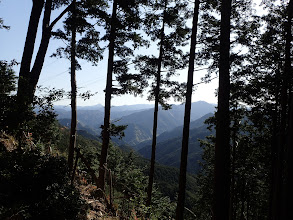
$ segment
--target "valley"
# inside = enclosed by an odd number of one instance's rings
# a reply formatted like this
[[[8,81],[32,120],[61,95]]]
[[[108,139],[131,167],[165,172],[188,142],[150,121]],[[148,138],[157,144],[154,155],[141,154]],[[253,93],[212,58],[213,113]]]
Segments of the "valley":
[[[115,137],[112,138],[112,142],[124,149],[132,149],[136,151],[145,158],[150,159],[152,138],[153,114],[153,109],[151,104],[144,104],[140,105],[130,105],[113,107],[111,113],[112,123],[119,125],[128,125],[124,132],[126,136],[121,139]],[[183,125],[184,109],[184,105],[173,105],[170,110],[164,110],[160,109],[159,114],[156,157],[157,163],[168,166],[179,168],[180,164],[181,146]],[[203,139],[211,133],[204,124],[205,120],[213,115],[216,106],[202,101],[192,103],[190,130],[190,143],[188,161],[188,172],[195,173],[198,171],[198,162],[201,158],[201,154],[202,150],[198,139]],[[101,126],[103,122],[103,108],[100,104],[99,106],[79,107],[78,114],[78,126],[77,124],[78,133],[88,138],[98,140],[100,139]],[[56,106],[55,109],[59,123],[64,126],[70,127],[70,110],[64,106]]]

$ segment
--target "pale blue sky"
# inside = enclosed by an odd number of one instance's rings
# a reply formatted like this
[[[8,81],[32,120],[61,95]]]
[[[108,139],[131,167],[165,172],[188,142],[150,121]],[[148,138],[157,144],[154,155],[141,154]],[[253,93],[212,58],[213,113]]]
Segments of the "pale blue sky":
[[[20,63],[23,50],[27,29],[32,4],[32,0],[1,0],[0,5],[0,17],[3,18],[5,25],[9,25],[11,28],[9,31],[5,30],[0,30],[0,60],[10,60],[15,59]],[[89,90],[93,92],[97,92],[99,93],[87,101],[78,100],[78,105],[85,105],[104,104],[104,91],[106,80],[107,54],[107,50],[103,61],[100,62],[98,66],[92,66],[85,61],[81,61],[82,70],[77,72],[77,83],[78,87],[82,87],[81,91]],[[64,89],[69,92],[70,88],[70,78],[68,70],[70,64],[68,60],[62,59],[50,58],[50,56],[63,41],[51,40],[49,46],[42,73],[38,85],[41,85],[52,88]],[[203,100],[212,103],[216,103],[215,90],[217,87],[217,80],[213,80],[210,84],[200,84],[193,95],[193,101]],[[151,103],[144,97],[134,97],[130,95],[124,95],[126,96],[115,97],[111,100],[113,105],[125,105],[145,103]],[[194,83],[200,82],[200,77],[204,77],[205,71],[197,71],[194,76]],[[186,80],[187,70],[184,70],[178,80],[182,82]],[[153,53],[156,57],[158,54],[158,50],[150,48],[147,53]],[[63,100],[55,104],[69,105],[69,100]],[[37,49],[40,40],[39,36],[35,46]],[[52,13],[52,20],[59,13]],[[57,26],[61,27],[63,23],[59,22]],[[15,68],[17,74],[19,70],[19,66]],[[143,50],[137,52],[143,54]],[[169,103],[174,103],[172,99]]]

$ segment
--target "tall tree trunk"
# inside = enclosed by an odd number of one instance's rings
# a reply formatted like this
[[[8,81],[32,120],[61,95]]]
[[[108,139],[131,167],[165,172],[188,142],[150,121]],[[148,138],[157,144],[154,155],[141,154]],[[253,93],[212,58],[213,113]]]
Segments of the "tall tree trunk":
[[[293,110],[292,87],[292,79],[293,79],[292,75],[291,54],[292,32],[292,23],[293,5],[293,1],[290,0],[287,11],[288,13],[288,20],[286,24],[286,33],[285,66],[285,70],[287,74],[289,87],[289,99],[288,104],[289,112],[287,132],[286,154],[285,159],[286,163],[285,172],[285,177],[286,181],[284,193],[284,208],[283,210],[284,214],[282,215],[283,219],[293,219],[293,209],[292,211],[293,203],[293,161],[292,163],[293,155],[293,136],[292,138],[293,130]]]
[[[237,112],[238,105],[237,100],[234,107],[234,117],[235,117],[233,125],[232,142],[231,162],[231,179],[230,198],[230,206],[229,210],[230,216],[229,218],[230,220],[235,219],[234,212],[235,214],[235,206],[234,202],[235,198],[235,183],[236,183],[235,179],[236,161],[236,148],[238,145],[237,138],[237,134],[239,131],[239,124]]]
[[[198,21],[199,7],[199,0],[195,0],[194,6],[193,23],[191,39],[190,54],[189,61],[189,65],[187,81],[187,87],[186,98],[184,118],[183,133],[182,143],[181,160],[180,168],[179,183],[179,189],[177,205],[176,212],[176,219],[179,220],[183,219],[184,209],[185,196],[186,184],[186,174],[187,170],[188,152],[189,139],[190,121],[191,107],[192,99],[193,83],[194,65],[195,57],[196,41]]]
[[[230,183],[230,124],[229,109],[230,87],[230,75],[229,70],[230,66],[229,62],[230,52],[230,27],[231,5],[231,0],[222,0],[221,11],[221,22],[220,45],[219,79],[218,106],[218,110],[216,116],[217,123],[216,126],[216,135],[215,158],[215,183],[213,215],[214,219],[217,220],[229,219]]]
[[[291,77],[291,61],[290,54],[292,37],[291,30],[292,22],[291,24],[292,14],[291,16],[292,10],[292,1],[290,0],[287,9],[287,20],[285,24],[285,39],[286,43],[285,48],[285,63],[284,72],[282,77],[281,100],[281,110],[280,125],[278,135],[278,139],[276,164],[275,173],[273,198],[272,207],[273,220],[282,219],[286,219],[285,215],[286,203],[285,199],[286,195],[284,186],[285,183],[284,178],[286,178],[285,167],[284,169],[285,151],[286,137],[288,117],[288,96],[289,84]],[[288,133],[290,137],[291,134]]]
[[[17,95],[17,121],[18,125],[21,124],[26,112],[27,112],[27,108],[30,103],[30,96],[27,88],[29,81],[30,71],[32,59],[39,23],[40,18],[43,8],[44,4],[44,0],[34,0],[30,17],[27,34],[23,53],[21,63],[19,75]]]
[[[50,25],[50,19],[52,8],[52,0],[47,0],[45,4],[45,8],[44,12],[42,32],[42,37],[39,49],[35,61],[31,70],[31,65],[35,43],[39,21],[44,4],[44,0],[33,0],[33,5],[30,18],[27,35],[22,58],[20,70],[18,83],[17,98],[17,118],[16,122],[20,125],[22,124],[26,117],[25,117],[30,105],[32,104],[34,95],[39,78],[43,65],[49,42],[51,35],[51,31],[54,26],[63,16],[66,13],[70,10],[71,4],[65,9],[60,14]]]
[[[274,107],[272,110],[271,116],[272,120],[271,137],[271,147],[270,145],[271,151],[271,155],[270,159],[271,161],[271,168],[270,187],[269,207],[269,218],[267,219],[273,219],[273,209],[274,205],[273,201],[274,201],[275,181],[276,172],[277,154],[277,147],[278,139],[277,135],[278,125],[278,116],[279,96],[279,74],[279,70],[276,75],[275,96],[275,102]]]
[[[105,187],[105,168],[107,162],[108,150],[110,139],[110,111],[111,105],[112,83],[113,66],[114,62],[114,52],[116,25],[117,2],[117,0],[113,0],[113,6],[112,17],[110,34],[109,39],[109,55],[108,59],[107,80],[105,94],[105,102],[104,123],[102,133],[103,140],[100,159],[99,169],[98,186],[103,194]],[[104,196],[100,193],[100,197]]]
[[[72,17],[72,29],[71,50],[71,69],[70,67],[71,73],[71,124],[70,137],[70,141],[68,151],[68,164],[70,176],[73,168],[74,154],[74,150],[76,145],[77,123],[76,101],[77,86],[76,85],[76,27],[75,23],[76,17],[76,0],[73,0]]]
[[[291,94],[290,112],[288,130],[287,149],[286,159],[287,163],[287,168],[286,177],[287,182],[285,188],[286,193],[285,208],[286,213],[285,214],[285,219],[293,219],[293,208],[292,210],[293,204],[293,159],[292,161],[293,155],[293,107],[293,99]]]
[[[146,205],[147,207],[151,205],[154,179],[155,167],[156,154],[157,136],[158,118],[159,104],[160,94],[161,74],[161,70],[163,58],[164,43],[165,33],[165,16],[167,4],[168,1],[166,0],[164,9],[163,22],[161,32],[160,47],[158,63],[158,69],[156,79],[157,84],[155,90],[155,105],[154,112],[153,133],[152,146],[151,165],[149,175],[149,179],[147,193],[147,198]]]
[[[153,186],[154,176],[155,162],[157,135],[158,111],[160,94],[161,74],[161,68],[163,57],[163,51],[164,39],[165,33],[164,35],[165,27],[165,15],[166,11],[167,3],[168,0],[165,0],[165,3],[162,28],[161,30],[160,43],[159,55],[158,62],[158,68],[156,78],[155,98],[154,115],[153,125],[152,142],[151,164],[150,168],[148,185],[146,206],[149,207],[151,203],[152,192]]]
[[[50,24],[50,20],[52,9],[52,0],[47,0],[45,6],[43,22],[42,29],[42,34],[41,41],[36,57],[34,64],[31,70],[30,76],[30,80],[28,86],[30,96],[29,98],[31,103],[33,100],[33,98],[36,88],[40,75],[43,66],[49,43],[51,37],[51,33],[52,27]]]

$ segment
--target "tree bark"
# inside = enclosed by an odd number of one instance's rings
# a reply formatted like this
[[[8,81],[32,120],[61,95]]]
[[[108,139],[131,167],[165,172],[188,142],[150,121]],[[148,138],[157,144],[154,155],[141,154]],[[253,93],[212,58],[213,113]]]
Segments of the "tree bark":
[[[283,219],[293,219],[293,209],[292,211],[293,203],[293,164],[292,160],[293,156],[293,136],[292,138],[293,130],[293,110],[292,87],[292,76],[291,53],[292,33],[291,28],[292,28],[293,0],[290,0],[287,11],[288,13],[288,18],[286,26],[286,32],[285,67],[285,71],[287,72],[289,88],[289,92],[288,107],[289,111],[287,133],[287,143],[285,149],[286,151],[285,162],[286,160],[285,175],[286,182],[285,180],[284,201],[284,208],[283,210],[284,214],[282,215]]]
[[[160,39],[160,45],[158,63],[158,68],[156,78],[155,98],[154,115],[153,127],[152,142],[151,164],[150,168],[148,185],[146,206],[148,207],[151,205],[151,201],[153,185],[154,178],[155,160],[156,149],[157,135],[158,112],[160,94],[161,74],[161,68],[163,57],[163,52],[164,48],[163,47],[164,43],[164,39],[165,33],[164,35],[165,27],[165,16],[167,4],[168,0],[165,0],[165,2],[163,20]]]
[[[108,61],[107,76],[107,80],[105,94],[105,102],[104,123],[102,133],[103,140],[100,159],[99,169],[98,186],[101,190],[103,193],[105,189],[105,168],[107,161],[109,144],[110,140],[110,118],[111,100],[112,88],[112,84],[114,57],[114,53],[116,25],[117,4],[117,0],[114,0],[113,2],[112,17],[110,34],[109,39],[109,54]],[[102,197],[103,195],[104,194],[99,195]]]
[[[188,152],[190,121],[191,107],[192,99],[193,83],[194,65],[195,57],[196,41],[198,21],[199,7],[199,0],[196,0],[194,4],[193,25],[192,29],[191,42],[190,50],[189,65],[187,81],[187,87],[186,98],[184,118],[183,133],[182,143],[181,160],[180,168],[179,183],[179,189],[177,205],[176,212],[176,220],[180,220],[183,219],[184,209],[185,196],[186,184],[186,174],[187,170]]]
[[[221,22],[220,45],[219,79],[218,106],[218,110],[216,116],[217,123],[216,126],[216,135],[215,158],[215,184],[213,214],[213,219],[218,220],[229,219],[230,195],[230,123],[229,110],[230,88],[230,75],[229,71],[230,67],[229,59],[230,55],[230,27],[231,5],[231,0],[222,0],[221,13]]]
[[[282,76],[281,101],[280,105],[281,109],[280,124],[278,135],[277,154],[274,181],[273,195],[272,210],[273,220],[281,219],[285,219],[286,207],[286,188],[284,178],[286,178],[286,173],[284,165],[285,160],[286,140],[286,132],[288,132],[287,128],[288,116],[288,107],[290,103],[288,101],[288,97],[289,83],[291,79],[291,61],[290,54],[292,37],[291,30],[292,22],[291,24],[292,14],[292,1],[290,0],[287,9],[287,20],[285,24],[285,63],[284,72]]]
[[[70,141],[68,151],[68,164],[70,176],[73,168],[74,154],[74,150],[76,145],[77,125],[77,121],[76,100],[76,95],[77,91],[76,80],[76,27],[75,23],[76,17],[76,0],[73,0],[72,17],[72,29],[71,50],[71,69],[70,67],[71,73],[71,124],[70,137]]]

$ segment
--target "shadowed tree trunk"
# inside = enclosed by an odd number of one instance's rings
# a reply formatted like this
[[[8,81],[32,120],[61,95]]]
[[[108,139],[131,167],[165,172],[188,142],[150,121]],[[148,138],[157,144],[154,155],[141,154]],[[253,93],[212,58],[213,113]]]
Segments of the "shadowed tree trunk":
[[[107,78],[105,94],[105,104],[104,119],[104,123],[102,131],[102,136],[103,140],[101,153],[100,160],[99,168],[98,187],[102,190],[99,192],[104,192],[105,188],[105,168],[107,161],[109,144],[110,140],[110,114],[111,102],[112,88],[112,84],[114,57],[115,36],[116,28],[115,21],[116,23],[117,5],[117,0],[114,0],[113,3],[112,17],[110,34],[109,39],[109,55],[108,59]],[[101,193],[100,197],[104,196]]]
[[[229,59],[230,55],[230,26],[231,4],[231,0],[222,0],[221,11],[221,20],[220,43],[220,51],[219,74],[218,108],[216,115],[217,124],[216,125],[216,135],[215,158],[215,184],[213,214],[213,218],[216,220],[220,220],[229,219],[230,183],[230,123],[229,110],[230,88],[230,75],[229,71],[230,67]]]
[[[293,209],[292,211],[293,203],[293,161],[292,163],[293,155],[293,136],[292,138],[293,130],[293,110],[292,87],[292,75],[291,54],[292,32],[292,23],[293,5],[293,1],[290,0],[287,11],[287,15],[288,19],[285,27],[286,35],[285,61],[285,71],[287,76],[288,82],[289,92],[288,107],[289,111],[287,132],[286,154],[285,158],[286,163],[285,172],[285,176],[286,182],[285,180],[284,199],[284,206],[282,218],[285,219],[293,219]]]
[[[290,0],[287,9],[287,20],[285,24],[285,39],[286,43],[285,48],[285,63],[284,72],[282,76],[281,93],[281,99],[280,104],[281,108],[280,113],[280,125],[278,133],[277,153],[275,170],[274,173],[273,191],[272,212],[272,220],[282,219],[286,219],[286,199],[287,195],[286,190],[284,179],[286,178],[286,173],[284,165],[285,156],[286,140],[287,125],[288,119],[288,108],[290,103],[288,101],[288,92],[290,84],[291,74],[291,60],[290,55],[292,36],[291,30],[292,22],[291,23],[292,15],[292,1]],[[292,134],[288,133],[289,137]]]
[[[158,114],[159,102],[161,78],[161,68],[163,57],[164,34],[165,28],[165,13],[167,5],[167,0],[165,2],[164,12],[160,40],[160,45],[158,63],[158,68],[156,78],[155,98],[154,117],[153,126],[152,143],[151,164],[150,168],[148,185],[146,207],[150,206],[151,202],[152,193],[154,177],[155,161],[156,148],[157,138],[157,134]]]
[[[71,69],[70,67],[71,73],[71,124],[70,137],[70,141],[68,151],[68,164],[70,176],[73,168],[74,154],[74,150],[76,145],[77,123],[76,99],[77,88],[76,83],[76,27],[75,23],[76,17],[76,0],[73,0],[72,15],[72,29],[71,50]]]
[[[181,161],[180,168],[179,185],[179,189],[177,205],[176,212],[176,220],[180,220],[183,219],[184,209],[185,195],[186,183],[186,179],[188,151],[189,137],[190,123],[191,105],[192,101],[193,81],[194,68],[195,54],[196,45],[197,27],[198,22],[199,4],[199,0],[196,0],[194,6],[193,23],[191,39],[190,53],[189,62],[188,76],[187,81],[187,90],[186,95],[185,112],[184,116],[183,135],[182,142]]]
[[[27,33],[24,49],[22,57],[19,75],[17,95],[17,106],[18,110],[17,112],[18,118],[17,123],[21,122],[20,119],[24,118],[26,110],[24,110],[32,101],[29,94],[28,86],[30,79],[30,69],[37,34],[38,26],[40,18],[43,8],[44,4],[44,0],[34,0],[30,17]]]
[[[30,18],[26,39],[22,58],[19,75],[17,95],[17,124],[21,125],[25,119],[26,114],[29,107],[32,104],[34,95],[39,78],[43,65],[49,42],[51,35],[51,31],[55,24],[62,18],[64,14],[70,10],[71,4],[50,24],[50,20],[52,8],[52,0],[47,0],[45,4],[44,16],[43,19],[42,35],[41,42],[32,68],[31,70],[31,66],[36,37],[41,14],[44,6],[44,0],[33,0],[33,5]]]

